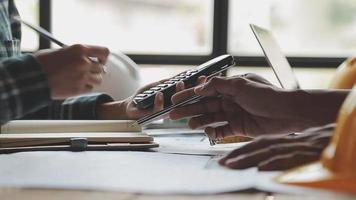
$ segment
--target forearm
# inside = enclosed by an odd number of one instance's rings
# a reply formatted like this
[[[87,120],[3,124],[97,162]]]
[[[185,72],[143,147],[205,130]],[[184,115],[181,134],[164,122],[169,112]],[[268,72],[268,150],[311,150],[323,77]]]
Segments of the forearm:
[[[51,100],[47,80],[40,66],[33,57],[28,55],[3,60],[0,64],[0,124],[3,124],[10,120],[18,119],[29,113],[34,112],[48,105]]]
[[[111,97],[105,94],[95,93],[91,93],[93,94],[88,94],[71,98],[65,100],[61,100],[51,101],[49,105],[35,112],[29,114],[21,119],[40,119],[63,120],[92,120],[101,119],[98,117],[97,108],[101,105],[113,101]]]
[[[125,101],[119,101],[115,102],[111,102],[99,105],[98,104],[97,111],[97,115],[98,119],[103,120],[120,120],[129,119],[127,115],[126,110],[127,105]]]
[[[347,96],[351,90],[299,90],[292,92],[291,98],[295,100],[293,100],[293,105],[291,105],[292,112],[290,113],[294,114],[301,123],[298,125],[302,126],[304,125],[303,129],[311,127],[320,126],[331,123],[335,123],[340,108],[342,104]]]

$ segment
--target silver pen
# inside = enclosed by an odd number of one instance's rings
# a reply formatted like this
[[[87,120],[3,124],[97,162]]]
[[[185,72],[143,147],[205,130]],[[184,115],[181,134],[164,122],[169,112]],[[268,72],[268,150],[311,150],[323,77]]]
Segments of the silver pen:
[[[183,106],[191,104],[198,102],[204,98],[204,96],[196,95],[188,99],[177,104],[169,106],[170,107],[165,108],[162,110],[144,117],[136,121],[131,125],[133,126],[140,125],[142,126],[150,123],[158,119],[175,108],[183,107]],[[207,135],[208,138],[211,146],[214,146],[216,143],[216,141],[212,139]]]
[[[212,146],[216,145],[216,141],[212,139],[208,136],[207,136],[209,140],[210,144],[210,146]]]

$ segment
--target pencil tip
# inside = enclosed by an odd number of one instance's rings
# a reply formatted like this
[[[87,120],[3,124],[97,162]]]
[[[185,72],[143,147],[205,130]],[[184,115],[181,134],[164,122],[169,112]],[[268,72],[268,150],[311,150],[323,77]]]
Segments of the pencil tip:
[[[139,121],[136,121],[130,124],[131,127],[136,127],[141,125],[137,122]]]

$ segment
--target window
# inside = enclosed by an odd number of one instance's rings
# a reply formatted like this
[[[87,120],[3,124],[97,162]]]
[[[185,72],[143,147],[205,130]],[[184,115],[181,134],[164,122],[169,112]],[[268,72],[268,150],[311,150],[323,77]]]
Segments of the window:
[[[251,22],[268,28],[272,30],[277,40],[286,54],[291,56],[314,57],[350,56],[356,54],[356,1],[350,0],[294,0],[290,1],[280,0],[268,0],[264,1],[256,0],[232,0],[230,3],[229,51],[237,55],[262,55],[262,52],[248,25]]]
[[[218,55],[229,53],[237,57],[240,65],[255,66],[267,66],[266,61],[248,25],[251,22],[272,30],[283,50],[288,56],[293,66],[321,67],[336,67],[348,56],[356,54],[356,1],[351,0],[260,0],[118,0],[17,0],[22,16],[35,22],[52,31],[54,35],[68,44],[79,43],[97,44],[107,46],[113,51],[122,51],[141,64],[198,64]],[[50,43],[42,40],[38,46],[38,39],[33,32],[24,31],[25,42],[23,46],[28,49],[45,48],[50,47]],[[36,13],[41,13],[38,21]]]
[[[174,1],[166,0],[65,0],[52,0],[52,30],[55,35],[70,44],[81,42],[82,43],[97,44],[107,46],[113,51],[116,50],[131,54],[168,54],[202,55],[211,53],[212,35],[212,26],[213,6],[212,1],[204,0],[176,0]]]

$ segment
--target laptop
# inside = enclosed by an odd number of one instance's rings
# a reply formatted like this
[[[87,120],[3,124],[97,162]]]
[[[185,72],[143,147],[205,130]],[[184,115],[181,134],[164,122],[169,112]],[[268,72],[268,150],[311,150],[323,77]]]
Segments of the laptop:
[[[300,85],[297,80],[292,68],[288,61],[286,57],[282,52],[280,47],[274,37],[272,33],[268,30],[264,28],[257,26],[253,24],[249,24],[255,36],[258,41],[269,64],[272,68],[279,82],[284,89],[299,89]]]

